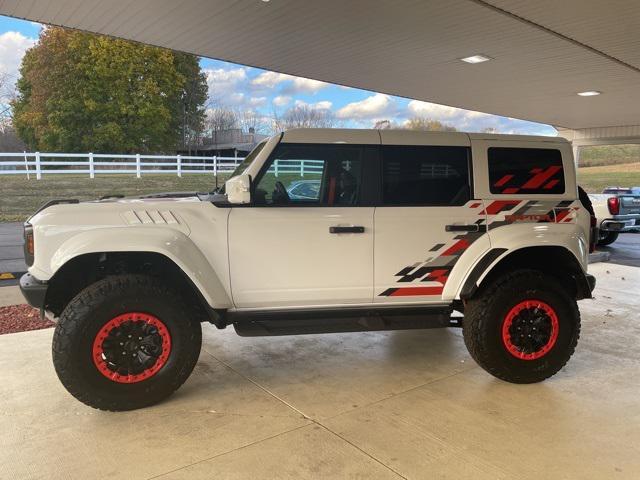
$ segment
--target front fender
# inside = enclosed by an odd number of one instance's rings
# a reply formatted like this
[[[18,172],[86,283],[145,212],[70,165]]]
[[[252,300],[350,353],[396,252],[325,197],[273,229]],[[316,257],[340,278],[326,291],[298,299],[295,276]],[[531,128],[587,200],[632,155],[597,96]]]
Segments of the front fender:
[[[62,243],[50,257],[50,262],[46,267],[49,278],[65,264],[74,258],[85,254],[111,252],[151,252],[160,254],[165,256],[175,263],[191,280],[201,293],[210,306],[223,309],[233,307],[230,297],[219,277],[201,251],[186,234],[176,229],[146,226],[140,227],[123,226],[106,229],[98,229],[86,231],[73,236]]]

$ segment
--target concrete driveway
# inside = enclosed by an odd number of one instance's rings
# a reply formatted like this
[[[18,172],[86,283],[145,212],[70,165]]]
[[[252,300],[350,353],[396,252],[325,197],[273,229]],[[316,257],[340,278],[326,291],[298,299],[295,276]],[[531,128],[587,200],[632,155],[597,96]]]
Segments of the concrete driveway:
[[[583,331],[576,354],[565,369],[550,380],[536,385],[511,385],[495,379],[476,366],[466,353],[459,329],[265,338],[240,338],[230,329],[221,331],[205,324],[203,350],[194,374],[175,395],[158,406],[127,413],[105,413],[83,406],[67,394],[55,377],[50,356],[51,330],[0,336],[0,412],[0,479],[63,479],[354,478],[538,479],[542,478],[637,479],[640,466],[640,367],[639,268],[597,263],[591,270],[598,277],[597,299],[582,301]]]

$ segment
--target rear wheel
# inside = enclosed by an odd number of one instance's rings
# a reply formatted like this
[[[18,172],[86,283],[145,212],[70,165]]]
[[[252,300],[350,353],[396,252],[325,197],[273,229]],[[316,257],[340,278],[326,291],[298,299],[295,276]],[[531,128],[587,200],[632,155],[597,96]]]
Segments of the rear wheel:
[[[155,278],[142,275],[120,275],[106,278],[85,289],[72,300],[62,313],[54,334],[53,345],[53,361],[58,376],[67,390],[80,401],[95,408],[114,411],[136,409],[156,403],[167,397],[187,379],[197,362],[201,345],[201,332],[199,312],[191,308],[178,293]]]
[[[576,347],[580,329],[580,317],[576,302],[554,278],[533,270],[521,270],[502,276],[481,290],[477,296],[467,302],[463,324],[463,331],[465,343],[471,355],[482,368],[498,378],[513,383],[532,383],[541,381],[557,373],[568,361]]]
[[[619,232],[607,231],[600,231],[599,241],[598,239],[597,245],[602,246],[610,245],[611,244],[617,240],[619,235]]]

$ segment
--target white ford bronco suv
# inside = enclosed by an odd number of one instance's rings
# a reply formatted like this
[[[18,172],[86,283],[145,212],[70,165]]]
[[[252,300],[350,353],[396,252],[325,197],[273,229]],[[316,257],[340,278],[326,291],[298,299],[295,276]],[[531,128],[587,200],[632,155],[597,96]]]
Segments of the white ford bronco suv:
[[[98,409],[125,410],[151,405],[170,395],[189,377],[201,349],[201,322],[210,322],[221,329],[232,324],[238,334],[246,336],[407,329],[460,326],[471,356],[490,374],[513,383],[539,382],[560,370],[574,352],[581,328],[577,300],[590,297],[596,280],[586,273],[588,254],[596,238],[590,238],[590,216],[579,199],[571,147],[564,139],[464,133],[432,133],[384,130],[300,129],[276,135],[256,146],[219,191],[208,194],[160,194],[137,198],[110,197],[94,201],[60,200],[44,206],[25,223],[25,255],[30,270],[20,281],[27,301],[58,321],[53,338],[53,363],[63,385],[79,400]]]

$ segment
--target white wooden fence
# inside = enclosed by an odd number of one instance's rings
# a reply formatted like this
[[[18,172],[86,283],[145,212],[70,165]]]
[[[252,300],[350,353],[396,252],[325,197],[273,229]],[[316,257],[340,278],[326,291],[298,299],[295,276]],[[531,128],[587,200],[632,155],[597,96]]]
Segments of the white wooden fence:
[[[132,174],[139,178],[144,174],[174,174],[180,177],[184,174],[216,174],[233,171],[243,159],[238,157],[162,155],[124,154],[64,153],[46,153],[38,152],[28,153],[0,153],[0,175],[26,175],[28,179],[33,174],[38,181],[43,175],[60,174],[88,174],[90,178],[94,178],[96,174]]]
[[[0,175],[26,175],[29,179],[33,174],[39,181],[44,175],[61,174],[83,174],[93,178],[98,174],[132,174],[139,178],[143,175],[152,174],[174,174],[180,177],[184,174],[209,174],[228,173],[234,170],[244,159],[239,157],[162,155],[124,154],[64,153],[44,153],[40,152],[28,153],[0,153]],[[276,160],[268,171],[277,177],[282,174],[295,174],[303,177],[307,174],[322,174],[324,167],[323,160]]]

